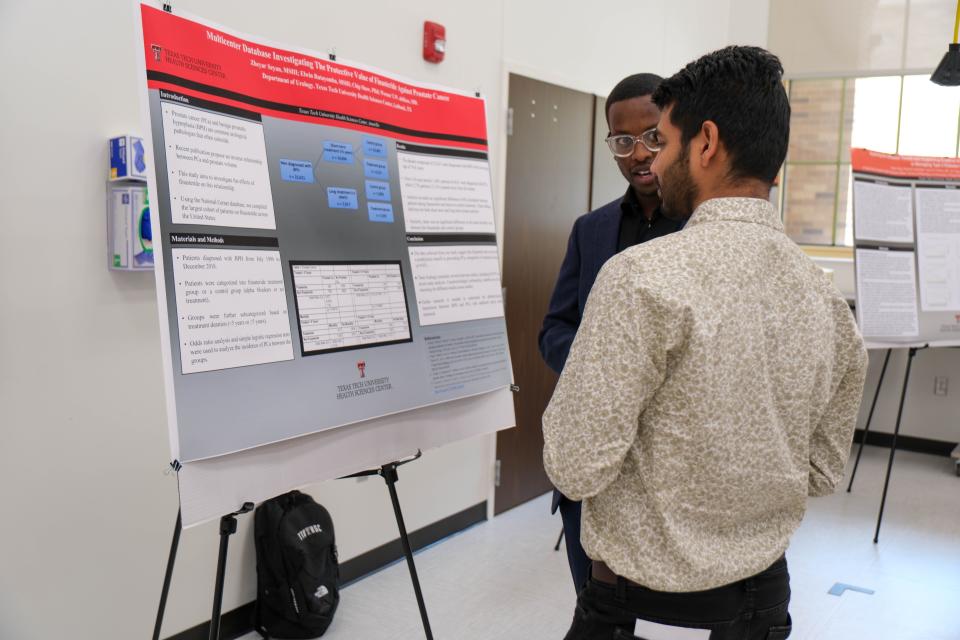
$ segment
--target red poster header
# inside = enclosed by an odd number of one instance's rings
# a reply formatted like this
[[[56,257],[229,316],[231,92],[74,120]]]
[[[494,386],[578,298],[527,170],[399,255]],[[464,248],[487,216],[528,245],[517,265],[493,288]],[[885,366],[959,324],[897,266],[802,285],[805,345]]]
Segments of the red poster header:
[[[912,156],[903,156],[881,153],[865,149],[853,148],[851,152],[852,171],[901,178],[956,180],[960,179],[960,158],[947,158]]]
[[[271,116],[379,133],[394,138],[425,143],[487,150],[487,139],[484,104],[482,99],[408,83],[389,76],[303,53],[280,49],[209,27],[203,24],[141,4],[148,88],[165,89]]]

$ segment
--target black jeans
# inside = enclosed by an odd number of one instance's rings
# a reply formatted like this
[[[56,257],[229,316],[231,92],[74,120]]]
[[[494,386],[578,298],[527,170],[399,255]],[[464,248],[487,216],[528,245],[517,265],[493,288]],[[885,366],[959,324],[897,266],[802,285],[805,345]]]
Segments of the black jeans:
[[[581,501],[572,501],[561,495],[558,507],[561,514],[567,555],[576,593],[580,592],[586,585],[590,574],[591,561],[582,547],[580,539],[581,525]]]
[[[711,630],[710,640],[784,640],[790,635],[791,625],[788,608],[790,598],[789,575],[785,558],[781,558],[762,573],[741,581],[706,591],[685,593],[660,592],[629,584],[621,578],[615,586],[591,578],[579,595],[572,625],[564,640],[632,640],[637,618],[667,625]]]

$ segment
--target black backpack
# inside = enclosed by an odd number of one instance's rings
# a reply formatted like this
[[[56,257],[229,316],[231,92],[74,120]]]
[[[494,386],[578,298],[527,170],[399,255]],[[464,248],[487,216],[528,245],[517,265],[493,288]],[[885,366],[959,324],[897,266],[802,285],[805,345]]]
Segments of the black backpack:
[[[320,637],[330,625],[339,602],[339,568],[332,520],[327,510],[308,496],[295,490],[265,502],[257,508],[255,515],[255,536],[257,579],[257,597],[253,617],[254,628],[265,638],[306,639]]]

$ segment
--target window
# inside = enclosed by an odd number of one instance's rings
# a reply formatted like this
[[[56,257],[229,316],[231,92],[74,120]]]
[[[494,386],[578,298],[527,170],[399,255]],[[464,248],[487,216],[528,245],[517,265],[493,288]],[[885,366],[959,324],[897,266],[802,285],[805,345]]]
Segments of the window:
[[[898,153],[906,155],[953,157],[957,155],[958,114],[960,114],[960,94],[957,90],[936,85],[924,76],[910,76],[904,78],[900,128],[898,146]]]
[[[788,89],[792,110],[790,144],[782,176],[782,188],[778,194],[787,234],[799,244],[852,246],[852,227],[850,147],[860,147],[882,152],[912,155],[957,157],[960,146],[960,89],[940,87],[930,82],[928,75],[860,78],[798,79],[789,81]]]

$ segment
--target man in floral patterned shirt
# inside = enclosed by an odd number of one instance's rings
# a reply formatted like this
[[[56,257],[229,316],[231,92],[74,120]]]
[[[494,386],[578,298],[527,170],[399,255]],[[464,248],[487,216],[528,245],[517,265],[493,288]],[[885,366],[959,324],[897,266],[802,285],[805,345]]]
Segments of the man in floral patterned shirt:
[[[770,187],[786,155],[790,112],[778,58],[756,47],[728,47],[695,61],[661,84],[652,98],[663,114],[650,145],[659,152],[651,168],[660,186],[664,214],[689,221],[681,231],[627,250],[609,260],[598,276],[557,388],[543,419],[545,467],[555,486],[570,498],[583,500],[581,543],[592,561],[592,577],[580,594],[568,640],[630,638],[659,626],[689,628],[690,638],[775,640],[789,636],[789,581],[784,552],[805,511],[807,497],[831,493],[842,478],[859,407],[867,361],[863,342],[846,302],[817,266],[786,236],[776,208],[768,202]]]

